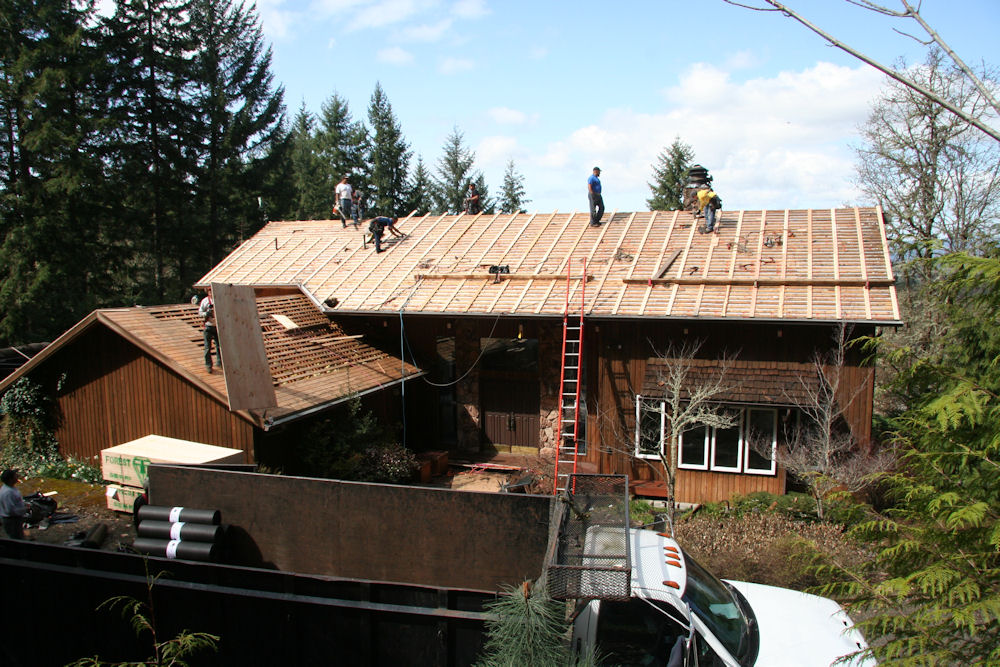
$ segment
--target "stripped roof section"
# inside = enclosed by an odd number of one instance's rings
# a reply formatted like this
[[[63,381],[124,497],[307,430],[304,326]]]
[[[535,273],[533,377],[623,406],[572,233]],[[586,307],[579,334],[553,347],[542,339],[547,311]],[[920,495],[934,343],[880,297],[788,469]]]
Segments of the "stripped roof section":
[[[355,394],[361,394],[405,380],[421,372],[418,368],[364,342],[360,336],[348,335],[335,323],[329,321],[304,294],[258,297],[257,307],[267,357],[277,400],[277,407],[238,413],[261,426],[295,419],[297,415],[335,404]],[[222,373],[207,374],[204,369],[204,347],[202,325],[197,306],[184,304],[95,311],[20,369],[0,383],[0,390],[38,364],[95,322],[101,322],[223,403],[228,405],[225,379]]]
[[[407,238],[387,240],[388,251],[378,255],[362,244],[361,232],[336,221],[271,222],[200,280],[199,285],[217,282],[262,286],[295,285],[333,312],[362,313],[406,311],[431,314],[504,314],[553,316],[563,314],[568,287],[572,304],[583,299],[588,316],[791,320],[899,323],[899,310],[880,208],[846,208],[837,210],[721,211],[718,234],[702,234],[690,211],[611,213],[600,228],[589,227],[589,215],[551,213],[412,216],[397,223]],[[489,266],[508,266],[510,273],[496,280]]]

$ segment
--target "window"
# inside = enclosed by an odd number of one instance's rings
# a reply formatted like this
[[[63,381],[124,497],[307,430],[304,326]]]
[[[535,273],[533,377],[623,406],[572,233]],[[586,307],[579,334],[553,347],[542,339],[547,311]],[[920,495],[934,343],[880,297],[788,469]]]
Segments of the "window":
[[[734,426],[724,429],[710,427],[702,424],[691,427],[679,435],[678,468],[766,475],[774,475],[776,471],[775,455],[777,443],[778,414],[776,409],[759,407],[736,408],[731,406],[730,410],[735,422]],[[664,401],[637,396],[635,456],[642,458],[656,458],[663,452],[666,414]]]
[[[636,422],[639,426],[636,433],[635,453],[638,458],[658,458],[662,448],[664,425],[664,410],[662,401],[648,399],[638,396],[636,403]]]
[[[705,470],[709,470],[708,458],[709,430],[704,424],[690,429],[681,434],[681,458],[679,463],[681,467]]]
[[[747,443],[744,466],[746,472],[752,474],[772,474],[776,473],[775,453],[777,441],[777,410],[751,408],[746,410],[747,436]]]

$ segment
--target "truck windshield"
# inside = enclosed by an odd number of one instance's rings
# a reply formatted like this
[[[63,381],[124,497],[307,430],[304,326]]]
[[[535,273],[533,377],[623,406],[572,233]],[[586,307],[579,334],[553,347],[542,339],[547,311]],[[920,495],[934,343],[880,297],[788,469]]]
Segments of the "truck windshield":
[[[687,582],[683,599],[727,649],[741,664],[745,664],[750,648],[750,624],[742,611],[740,606],[728,587],[701,566],[685,552],[684,554],[687,566]]]

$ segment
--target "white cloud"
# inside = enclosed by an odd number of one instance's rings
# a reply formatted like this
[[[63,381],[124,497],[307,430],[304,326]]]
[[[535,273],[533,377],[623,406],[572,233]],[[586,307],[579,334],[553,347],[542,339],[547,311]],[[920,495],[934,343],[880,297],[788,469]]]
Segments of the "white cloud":
[[[537,59],[535,60],[546,58],[549,52],[548,47],[538,46],[533,46],[529,51],[529,56],[533,59]]]
[[[401,39],[412,42],[437,42],[448,33],[454,22],[450,19],[444,19],[434,24],[427,24],[409,27],[403,29],[400,34]]]
[[[551,205],[545,195],[564,199],[579,195],[589,170],[595,163],[602,167],[608,209],[641,210],[649,193],[648,184],[657,155],[677,137],[692,146],[697,161],[709,168],[727,208],[787,208],[836,206],[858,198],[852,183],[855,158],[848,144],[869,113],[869,103],[884,82],[878,73],[864,65],[853,68],[821,63],[805,70],[783,72],[773,77],[736,81],[726,71],[699,63],[680,75],[676,86],[666,89],[667,109],[659,113],[638,113],[630,109],[608,109],[597,123],[575,129],[524,160],[526,179],[534,191],[530,194],[542,210],[566,207]]]
[[[471,70],[474,68],[474,63],[472,60],[460,58],[446,58],[441,63],[439,69],[442,74],[449,75]]]
[[[369,28],[379,28],[400,23],[416,15],[420,15],[436,3],[425,0],[380,0],[372,4],[368,4],[362,9],[354,14],[350,23],[350,28],[354,30]]]
[[[509,159],[525,155],[526,151],[519,145],[518,140],[514,137],[498,135],[486,137],[480,141],[475,150],[477,158],[477,165],[488,168],[503,169]]]
[[[529,114],[522,111],[505,107],[496,107],[488,110],[488,114],[493,121],[499,124],[512,125],[522,125],[535,122],[539,116],[537,113]]]
[[[479,18],[487,15],[491,13],[484,0],[458,0],[454,5],[452,10],[455,15],[464,18]]]
[[[401,65],[405,65],[413,62],[414,58],[411,53],[399,47],[390,47],[388,48],[379,50],[376,55],[378,61],[390,64]]]

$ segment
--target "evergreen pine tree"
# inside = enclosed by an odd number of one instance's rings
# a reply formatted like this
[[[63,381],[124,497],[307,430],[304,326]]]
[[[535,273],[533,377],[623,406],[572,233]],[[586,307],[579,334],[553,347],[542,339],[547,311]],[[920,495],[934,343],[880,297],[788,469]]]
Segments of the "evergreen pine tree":
[[[410,158],[412,154],[402,135],[401,129],[381,85],[377,83],[367,112],[370,125],[371,143],[369,158],[370,180],[367,201],[372,215],[382,215],[395,216],[402,214],[406,206],[406,181]]]
[[[103,182],[103,112],[106,99],[101,86],[103,57],[99,32],[95,30],[93,8],[86,3],[74,4],[51,0],[5,0],[0,3],[0,130],[4,139],[0,151],[0,338],[6,345],[52,339],[93,307],[106,303],[111,286],[110,269],[116,264],[107,240],[111,228],[105,202],[114,198]]]
[[[195,0],[192,9],[194,34],[198,49],[194,72],[197,88],[194,104],[199,142],[189,148],[197,155],[198,164],[195,215],[183,231],[187,252],[179,255],[179,277],[183,285],[190,284],[218,261],[242,237],[256,232],[260,221],[258,198],[265,194],[261,188],[268,165],[266,159],[271,143],[282,140],[283,89],[273,87],[273,76],[270,71],[271,53],[265,46],[255,10],[250,6],[228,0]]]
[[[425,215],[433,209],[437,198],[434,191],[434,182],[421,157],[418,156],[416,166],[410,179],[407,189],[407,203],[404,208],[407,213],[413,212],[417,215]]]
[[[502,213],[526,213],[524,206],[532,200],[526,198],[523,175],[519,173],[515,166],[513,159],[509,159],[506,166],[501,193],[498,200],[497,205]]]
[[[124,268],[135,302],[163,302],[168,296],[179,298],[188,285],[178,276],[188,237],[184,230],[192,218],[198,172],[199,144],[203,138],[198,134],[197,113],[191,102],[197,97],[197,78],[195,74],[197,50],[192,23],[192,2],[188,0],[120,0],[114,16],[108,21],[109,61],[113,68],[110,116],[115,124],[109,161],[120,186],[120,217],[127,227],[131,256]]]
[[[335,188],[345,174],[349,176],[352,187],[366,193],[368,181],[368,172],[365,159],[368,143],[367,131],[361,123],[353,121],[347,101],[335,93],[322,104],[316,135],[316,151],[321,163],[322,186],[325,197],[324,206],[329,212],[336,202]]]
[[[332,218],[328,189],[328,180],[324,177],[325,169],[317,150],[316,123],[314,116],[307,111],[303,102],[293,121],[291,132],[291,168],[294,186],[294,206],[291,218],[298,220],[327,219]]]
[[[646,200],[650,210],[682,210],[683,189],[686,184],[688,170],[695,159],[692,148],[677,137],[669,147],[660,153],[653,168],[654,181],[648,184],[653,196]]]
[[[443,149],[444,153],[438,162],[438,168],[435,180],[435,211],[457,213],[463,211],[463,203],[469,184],[475,181],[478,189],[481,174],[473,171],[475,156],[474,152],[465,146],[463,133],[456,127],[446,139]],[[485,182],[481,193],[485,194]]]

